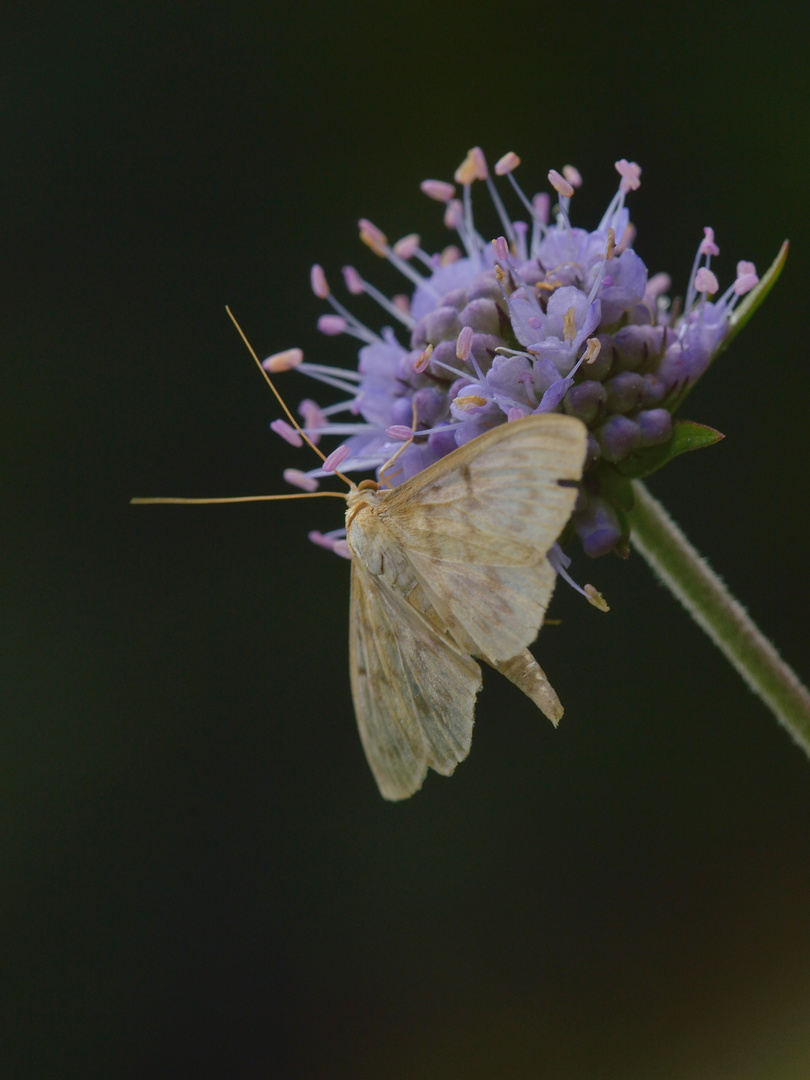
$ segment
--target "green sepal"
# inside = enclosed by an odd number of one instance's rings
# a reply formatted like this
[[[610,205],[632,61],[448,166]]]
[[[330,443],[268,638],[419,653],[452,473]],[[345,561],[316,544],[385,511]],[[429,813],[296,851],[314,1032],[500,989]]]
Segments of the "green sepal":
[[[614,466],[624,477],[631,479],[642,479],[652,474],[681,454],[713,445],[725,437],[722,433],[710,427],[687,420],[674,420],[672,435],[666,443],[644,449],[634,453],[628,458]]]
[[[754,289],[749,292],[735,309],[729,319],[729,329],[718,352],[723,351],[743,328],[766,297],[778,279],[786,262],[790,243],[786,240],[781,247],[777,256],[767,271]]]

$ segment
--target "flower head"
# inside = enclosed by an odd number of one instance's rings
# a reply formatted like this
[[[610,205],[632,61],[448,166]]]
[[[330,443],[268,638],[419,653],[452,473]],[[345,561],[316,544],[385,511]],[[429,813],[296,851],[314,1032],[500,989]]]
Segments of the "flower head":
[[[431,255],[414,233],[393,244],[370,220],[360,220],[360,238],[376,255],[389,261],[406,278],[408,293],[388,299],[350,266],[342,272],[350,295],[368,294],[394,322],[377,332],[358,320],[333,294],[321,267],[312,267],[312,290],[333,308],[318,321],[325,335],[348,334],[361,341],[356,371],[302,362],[299,350],[288,350],[264,362],[270,371],[295,368],[343,392],[342,400],[324,407],[308,399],[299,408],[310,438],[333,435],[343,439],[342,472],[376,470],[401,449],[392,483],[400,483],[488,429],[537,412],[559,411],[579,417],[589,430],[588,451],[580,495],[570,524],[589,555],[627,551],[628,531],[623,509],[630,477],[647,475],[684,449],[717,441],[716,431],[680,441],[674,411],[723,345],[735,303],[759,281],[752,263],[739,261],[735,281],[722,293],[711,263],[719,253],[712,228],[703,230],[682,307],[669,303],[667,275],[650,276],[632,245],[635,236],[625,199],[640,186],[641,167],[623,159],[615,164],[620,183],[599,224],[591,231],[571,225],[571,202],[583,179],[572,165],[547,175],[557,200],[553,218],[547,193],[527,197],[512,175],[521,161],[512,151],[496,162],[494,174],[507,179],[522,209],[523,221],[508,214],[480,148],[473,148],[456,171],[455,182],[424,180],[422,192],[444,206],[444,224],[456,234],[453,243]],[[499,234],[490,243],[477,228],[473,214],[473,189],[483,182],[500,221]],[[305,473],[287,470],[290,481],[307,489],[329,470],[322,468]],[[333,546],[341,541],[318,533],[318,542]],[[290,432],[278,422],[274,430],[289,440]]]

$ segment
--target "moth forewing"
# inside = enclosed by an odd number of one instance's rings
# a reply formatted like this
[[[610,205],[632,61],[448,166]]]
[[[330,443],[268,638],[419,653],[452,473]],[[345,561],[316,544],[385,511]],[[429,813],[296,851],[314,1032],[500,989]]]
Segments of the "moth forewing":
[[[444,629],[468,652],[496,661],[508,660],[535,639],[557,579],[545,556],[567,522],[577,496],[576,488],[559,484],[579,480],[585,455],[586,433],[581,421],[558,414],[536,416],[497,428],[463,446],[395,490],[380,493],[369,513],[349,526],[349,546],[375,551],[375,565],[369,565],[370,572],[384,576],[395,589],[401,576],[409,587],[418,582]],[[377,560],[385,550],[405,556],[407,573],[403,574],[398,562],[389,570]]]
[[[463,446],[389,493],[378,512],[389,528],[402,536],[406,550],[481,565],[525,565],[534,561],[538,548],[546,552],[557,538],[570,515],[577,493],[576,488],[560,486],[560,481],[576,482],[581,478],[586,446],[586,429],[578,419],[558,414],[546,414],[499,426]]]

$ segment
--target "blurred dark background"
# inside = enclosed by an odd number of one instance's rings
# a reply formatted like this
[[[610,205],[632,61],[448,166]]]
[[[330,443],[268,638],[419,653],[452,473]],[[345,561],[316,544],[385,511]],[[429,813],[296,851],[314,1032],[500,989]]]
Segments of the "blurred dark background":
[[[352,362],[351,342],[318,336],[308,267],[319,260],[335,282],[349,261],[390,291],[397,281],[356,239],[356,218],[367,215],[393,237],[418,230],[431,250],[447,243],[438,208],[418,192],[423,177],[449,178],[469,147],[522,154],[521,180],[534,191],[549,168],[576,163],[586,180],[573,205],[576,223],[593,227],[615,188],[614,159],[625,156],[643,164],[643,187],[630,198],[639,251],[651,272],[667,270],[682,291],[704,224],[716,228],[723,288],[742,257],[764,271],[786,236],[793,242],[785,274],[763,309],[690,399],[686,413],[727,433],[719,447],[677,461],[650,484],[799,673],[810,676],[807,466],[808,95],[806,6],[686,3],[654,13],[648,5],[468,5],[458,2],[30,4],[3,13],[0,51],[3,562],[0,1010],[4,1077],[154,1076],[380,1080],[552,1077],[557,1080],[791,1079],[810,1075],[810,764],[638,558],[575,559],[574,575],[603,589],[613,608],[603,617],[561,587],[537,650],[567,708],[558,732],[492,672],[480,700],[472,754],[450,781],[432,775],[412,801],[389,806],[378,795],[356,736],[348,683],[346,564],[307,543],[306,531],[340,524],[336,502],[201,508],[130,508],[130,495],[283,492],[282,468],[310,462],[267,430],[278,410],[223,311],[230,302],[261,355],[297,344],[320,362]],[[316,389],[294,374],[282,384],[293,403]]]

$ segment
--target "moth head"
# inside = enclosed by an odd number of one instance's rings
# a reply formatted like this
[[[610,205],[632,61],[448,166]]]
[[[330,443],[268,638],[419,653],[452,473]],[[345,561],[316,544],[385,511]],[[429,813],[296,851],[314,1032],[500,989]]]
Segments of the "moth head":
[[[362,508],[370,508],[378,505],[381,497],[379,493],[383,486],[380,482],[369,479],[365,479],[356,485],[352,484],[351,488],[345,495],[347,507],[346,514],[346,523],[347,529],[356,515]]]

